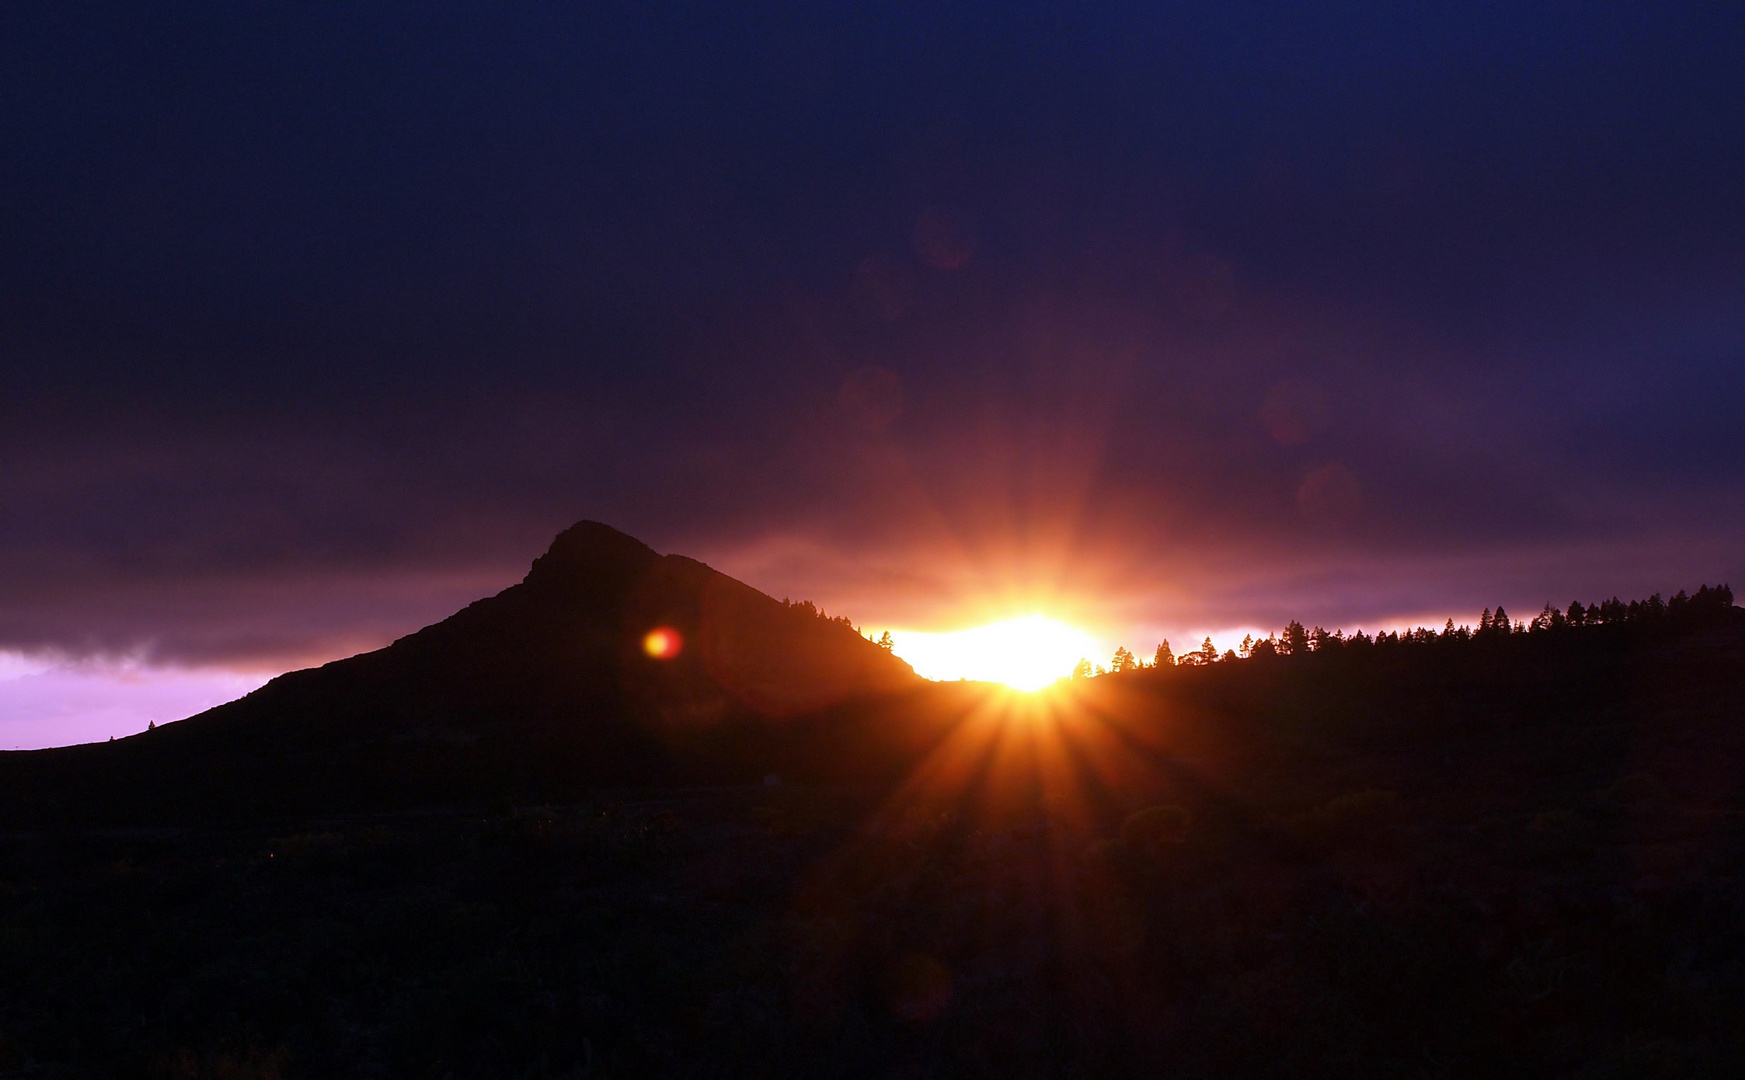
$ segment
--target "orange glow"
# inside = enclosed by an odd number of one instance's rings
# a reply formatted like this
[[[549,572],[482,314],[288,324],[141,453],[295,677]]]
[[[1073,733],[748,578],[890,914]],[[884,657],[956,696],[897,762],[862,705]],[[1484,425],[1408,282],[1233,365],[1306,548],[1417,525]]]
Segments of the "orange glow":
[[[1080,659],[1100,657],[1103,651],[1093,637],[1075,627],[1037,614],[947,633],[893,630],[894,652],[924,677],[937,680],[965,679],[1001,683],[1018,690],[1039,690],[1068,675]]]
[[[675,630],[669,627],[658,627],[648,632],[643,639],[643,648],[646,654],[654,659],[665,660],[673,659],[681,652],[683,645],[682,636]]]
[[[1100,791],[1161,786],[1157,761],[1180,745],[1170,722],[1136,724],[1127,719],[1151,704],[1136,687],[1065,683],[1042,695],[997,689],[967,692],[958,698],[948,733],[918,762],[873,818],[874,832],[899,835],[936,824],[944,813],[993,820],[1038,809],[1075,831],[1096,827]],[[1063,872],[1077,853],[1059,849]]]

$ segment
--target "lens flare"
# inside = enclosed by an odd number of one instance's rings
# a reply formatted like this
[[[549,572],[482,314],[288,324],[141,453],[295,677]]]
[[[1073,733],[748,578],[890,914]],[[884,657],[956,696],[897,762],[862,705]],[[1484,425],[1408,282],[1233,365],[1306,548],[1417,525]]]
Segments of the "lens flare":
[[[670,660],[679,654],[683,646],[682,636],[675,630],[669,627],[658,627],[648,632],[643,639],[643,648],[646,654],[652,658],[662,660]]]
[[[1099,643],[1084,631],[1041,615],[1031,615],[949,633],[892,630],[894,653],[909,663],[919,675],[936,680],[964,679],[1001,683],[1018,690],[1038,690],[1067,675],[1080,658],[1101,656]]]

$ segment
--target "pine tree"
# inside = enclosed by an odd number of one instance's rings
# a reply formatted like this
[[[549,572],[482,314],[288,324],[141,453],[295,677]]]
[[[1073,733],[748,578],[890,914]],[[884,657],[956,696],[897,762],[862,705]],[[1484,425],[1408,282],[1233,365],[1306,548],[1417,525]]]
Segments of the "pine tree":
[[[1281,646],[1280,651],[1288,655],[1304,655],[1309,649],[1307,632],[1300,622],[1293,620],[1287,626],[1281,636]]]
[[[1174,666],[1175,660],[1169,642],[1165,639],[1155,650],[1153,663],[1155,667],[1160,668]]]

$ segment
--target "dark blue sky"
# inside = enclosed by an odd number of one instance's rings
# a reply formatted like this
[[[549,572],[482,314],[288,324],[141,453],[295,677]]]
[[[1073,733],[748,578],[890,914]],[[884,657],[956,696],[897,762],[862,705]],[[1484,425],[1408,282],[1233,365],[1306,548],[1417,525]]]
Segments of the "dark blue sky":
[[[0,650],[149,651],[160,660],[284,666],[384,640],[515,578],[558,528],[586,515],[869,624],[934,625],[1041,604],[1120,636],[1305,621],[1344,625],[1690,587],[1745,572],[1745,10],[1737,4],[898,5],[871,7],[545,3],[516,4],[13,4],[0,23]]]

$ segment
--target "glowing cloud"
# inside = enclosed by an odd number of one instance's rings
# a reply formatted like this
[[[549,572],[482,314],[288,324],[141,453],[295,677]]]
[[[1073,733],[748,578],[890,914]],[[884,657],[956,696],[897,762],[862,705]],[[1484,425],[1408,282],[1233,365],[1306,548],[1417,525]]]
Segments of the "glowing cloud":
[[[926,678],[941,680],[966,679],[1002,683],[1020,690],[1037,690],[1070,673],[1078,659],[1100,657],[1101,649],[1097,641],[1084,631],[1041,615],[1032,615],[949,633],[893,630],[894,652]]]
[[[158,667],[130,658],[76,659],[0,651],[0,750],[31,749],[98,741],[137,734],[151,725],[178,720],[242,696],[267,681],[265,673]]]

